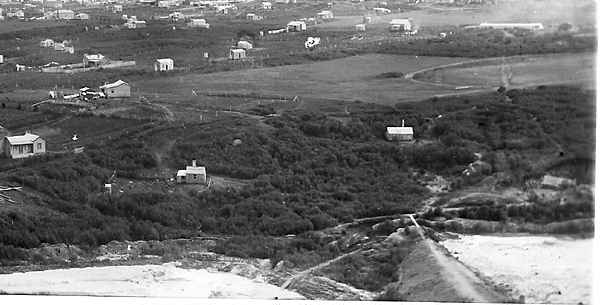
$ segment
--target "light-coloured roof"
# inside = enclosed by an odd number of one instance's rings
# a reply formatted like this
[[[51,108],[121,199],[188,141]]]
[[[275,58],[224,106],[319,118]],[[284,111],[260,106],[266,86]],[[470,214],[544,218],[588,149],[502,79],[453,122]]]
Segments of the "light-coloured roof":
[[[292,21],[287,24],[289,26],[303,25],[307,24],[305,22],[301,21]]]
[[[121,80],[119,80],[113,83],[108,84],[98,87],[101,89],[108,89],[118,87],[122,85],[127,85],[129,84]]]
[[[243,49],[239,49],[240,48],[236,49],[231,49],[231,52],[236,53],[245,53],[245,50]]]
[[[206,175],[206,171],[205,167],[199,167],[187,166],[185,171],[186,171],[187,174],[193,174]]]
[[[87,60],[92,61],[97,61],[101,60],[105,58],[104,55],[100,54],[84,54],[84,56]]]
[[[164,58],[162,59],[156,59],[156,61],[162,64],[173,64],[173,59],[169,58]]]
[[[186,170],[178,170],[177,172],[177,176],[180,177],[185,177],[186,175]]]
[[[411,23],[411,20],[409,19],[394,19],[390,21],[390,24],[406,24]]]
[[[11,145],[16,145],[31,144],[36,140],[40,137],[39,136],[34,134],[28,133],[23,134],[25,135],[5,137]]]
[[[387,133],[390,134],[399,134],[408,135],[408,134],[412,135],[413,133],[413,128],[411,127],[387,127]]]

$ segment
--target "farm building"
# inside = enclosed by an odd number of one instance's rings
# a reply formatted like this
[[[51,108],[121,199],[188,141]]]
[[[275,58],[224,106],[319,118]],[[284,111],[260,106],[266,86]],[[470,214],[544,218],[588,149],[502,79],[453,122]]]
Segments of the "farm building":
[[[173,59],[169,58],[165,58],[161,59],[156,59],[154,63],[154,70],[157,71],[170,71],[174,69],[174,63]]]
[[[403,18],[405,19],[393,19],[389,24],[389,30],[393,32],[412,32],[413,30],[413,23],[411,19]]]
[[[104,85],[99,87],[100,91],[108,98],[112,98],[129,97],[131,96],[131,88],[129,84],[121,80],[116,81],[116,82]]]
[[[54,18],[64,20],[71,20],[75,19],[75,12],[71,10],[66,10],[60,9],[53,12],[52,15]]]
[[[46,47],[44,48],[54,47],[55,42],[51,39],[45,39],[40,42],[40,47]]]
[[[361,32],[367,31],[366,30],[366,25],[364,24],[359,24],[355,25],[355,30]]]
[[[206,21],[205,19],[191,19],[190,22],[188,22],[187,26],[193,28],[202,28],[209,29],[210,27],[210,26]]]
[[[112,12],[115,13],[122,13],[123,11],[123,6],[121,5],[116,5],[116,4],[112,6]]]
[[[552,189],[556,190],[568,187],[574,186],[576,185],[576,181],[572,179],[565,178],[553,176],[551,175],[545,175],[542,179],[541,183],[541,187],[547,189]]]
[[[270,2],[262,2],[262,9],[265,10],[271,10],[272,8],[272,3]]]
[[[83,63],[84,67],[95,67],[100,66],[108,62],[108,59],[103,55],[99,53],[97,54],[84,54],[83,59]]]
[[[5,137],[3,144],[3,151],[5,156],[12,159],[23,158],[29,157],[38,154],[42,154],[46,152],[46,143],[44,139],[37,135],[27,132],[26,131],[24,135],[16,136]]]
[[[411,127],[405,127],[404,124],[404,120],[401,127],[387,127],[386,132],[386,139],[389,141],[411,141],[414,139],[413,128]]]
[[[373,10],[376,14],[381,15],[386,14],[390,14],[391,12],[391,10],[386,8],[376,7],[377,8],[373,8]]]
[[[533,31],[539,30],[543,30],[544,28],[542,24],[540,23],[490,23],[484,22],[479,25],[479,28],[505,29],[523,29]]]
[[[234,49],[231,49],[229,58],[232,60],[238,60],[246,58],[246,50],[238,48]]]
[[[1,55],[0,53],[0,64],[4,63],[4,55]]]
[[[326,10],[320,11],[322,12],[317,13],[317,17],[322,20],[329,20],[334,19],[334,15],[332,11]]]
[[[54,44],[54,50],[57,51],[63,51],[65,50],[65,46],[64,43],[58,43],[58,42]]]
[[[192,166],[186,166],[186,170],[179,170],[177,173],[177,183],[198,184],[206,184],[207,180],[205,167],[198,167],[196,164],[196,160],[192,160]]]
[[[124,25],[126,28],[131,29],[136,29],[145,28],[146,26],[146,21],[140,20],[133,20],[129,19]]]
[[[90,17],[89,14],[85,13],[80,13],[76,14],[74,19],[83,20],[89,20]]]
[[[287,28],[286,26],[288,32],[297,32],[306,31],[307,27],[306,28],[306,23],[302,21],[292,21],[287,24]]]
[[[240,40],[237,44],[237,48],[247,50],[252,49],[253,47],[252,43],[248,42],[249,41]]]
[[[263,17],[253,13],[249,13],[246,15],[246,19],[249,20],[258,21],[263,19]]]

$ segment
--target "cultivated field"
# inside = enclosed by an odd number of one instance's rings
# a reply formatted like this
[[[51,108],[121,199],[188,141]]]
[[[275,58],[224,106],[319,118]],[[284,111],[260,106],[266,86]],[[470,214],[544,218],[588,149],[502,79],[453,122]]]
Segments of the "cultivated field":
[[[512,74],[509,85],[514,86],[528,86],[541,84],[562,83],[577,83],[584,84],[592,89],[594,85],[594,78],[595,54],[587,53],[583,54],[558,54],[534,56],[518,56],[505,59],[489,60],[437,69],[415,75],[415,79],[456,86],[478,86],[491,87],[504,85],[502,78],[504,65],[504,74]]]

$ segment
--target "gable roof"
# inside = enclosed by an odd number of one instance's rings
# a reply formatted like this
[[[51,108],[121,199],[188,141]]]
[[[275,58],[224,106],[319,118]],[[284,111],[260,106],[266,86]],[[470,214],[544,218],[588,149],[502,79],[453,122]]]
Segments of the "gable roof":
[[[127,85],[129,84],[121,80],[119,80],[113,83],[107,84],[106,84],[102,86],[98,87],[101,89],[107,89],[114,88],[118,87],[122,85]]]
[[[105,58],[103,54],[97,53],[99,54],[84,54],[84,57],[89,61],[97,61],[101,60]]]
[[[205,167],[200,167],[186,166],[186,174],[193,174],[206,175],[206,171]]]
[[[174,61],[172,60],[174,59],[168,58],[164,58],[160,59],[156,59],[156,61],[162,64],[170,64],[172,65]]]
[[[401,134],[408,135],[408,134],[412,135],[413,133],[413,128],[411,127],[387,127],[387,133],[390,134]]]
[[[40,137],[37,135],[29,133],[25,133],[24,135],[6,137],[7,141],[12,145],[16,145],[31,144]]]

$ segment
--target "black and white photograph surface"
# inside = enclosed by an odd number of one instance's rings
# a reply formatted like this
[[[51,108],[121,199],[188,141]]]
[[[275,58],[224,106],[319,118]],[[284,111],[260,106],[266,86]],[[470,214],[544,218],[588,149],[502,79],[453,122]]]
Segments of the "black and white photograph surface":
[[[595,233],[595,179],[597,2],[589,0],[0,0],[0,299],[25,295],[135,298],[244,301],[326,301],[593,304],[593,272]]]

